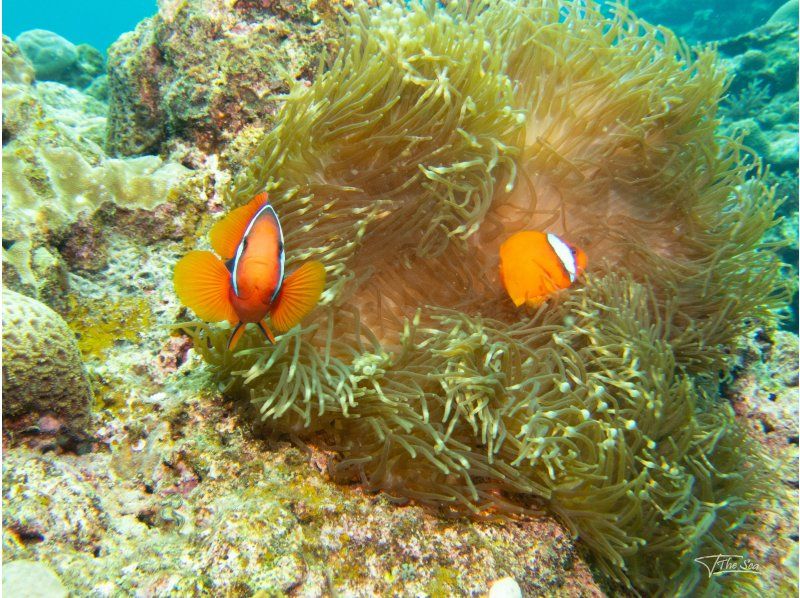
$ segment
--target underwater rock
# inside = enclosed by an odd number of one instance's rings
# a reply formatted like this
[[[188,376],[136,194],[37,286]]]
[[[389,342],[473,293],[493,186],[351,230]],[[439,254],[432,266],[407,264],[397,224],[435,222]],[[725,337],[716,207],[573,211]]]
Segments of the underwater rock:
[[[797,52],[798,34],[797,27],[788,23],[782,22],[774,24],[764,25],[736,37],[725,39],[719,42],[719,50],[730,59],[725,63],[733,76],[730,88],[731,93],[739,93],[749,85],[756,81],[760,86],[768,86],[773,94],[777,94],[795,89],[798,81],[798,57]]]
[[[3,145],[7,143],[22,131],[26,130],[34,119],[41,117],[41,111],[37,101],[31,96],[31,91],[34,80],[33,68],[31,64],[20,51],[16,44],[4,35],[2,39],[3,49],[3,87],[2,91],[3,103]]]
[[[798,335],[793,332],[762,329],[744,339],[740,360],[735,376],[726,386],[726,395],[730,398],[737,413],[745,423],[749,434],[763,446],[770,458],[769,466],[775,469],[779,481],[762,524],[762,533],[749,540],[754,549],[754,558],[761,563],[770,562],[773,566],[772,572],[766,572],[772,577],[776,595],[790,595],[795,592],[798,562],[797,543],[798,514],[796,492],[798,485],[798,399]]]
[[[71,225],[69,229],[64,235],[64,240],[59,247],[59,251],[68,264],[71,271],[97,271],[107,267],[107,247],[108,241],[105,234],[93,219],[80,219]]]
[[[3,563],[2,572],[2,590],[4,595],[10,598],[25,596],[27,598],[67,598],[68,592],[55,572],[49,567],[43,563],[29,560],[12,560]]]
[[[87,95],[95,98],[107,104],[109,100],[108,79],[107,75],[103,74],[93,80],[89,86],[84,91]]]
[[[74,335],[60,316],[44,304],[4,288],[2,305],[3,337],[2,349],[3,359],[3,415],[7,418],[23,417],[34,420],[43,414],[53,414],[79,429],[88,422],[92,394]]]
[[[744,120],[745,142],[770,169],[766,182],[776,186],[776,196],[785,200],[780,210],[780,215],[791,221],[797,221],[798,199],[797,185],[798,173],[798,57],[797,0],[787,3],[777,11],[767,24],[745,34],[720,42],[720,49],[723,53],[722,61],[732,76],[729,94],[721,106],[720,113],[723,117],[722,132],[733,134]],[[782,252],[783,260],[796,265],[797,228],[776,230],[779,234],[770,236],[787,247]],[[797,314],[797,299],[792,302],[793,317],[785,322],[786,330],[796,330]]]
[[[278,101],[272,95],[286,92],[288,82],[310,80],[326,47],[330,29],[317,13],[307,8],[305,2],[234,3],[191,0],[187,2],[160,2],[158,14],[141,22],[134,32],[125,34],[109,48],[109,129],[106,147],[110,155],[128,156],[157,152],[174,141],[185,141],[207,152],[222,150],[243,128],[259,128],[271,125]]]
[[[37,557],[35,548],[42,545],[63,546],[71,551],[92,555],[109,526],[109,519],[103,508],[102,491],[91,483],[91,472],[81,471],[79,458],[56,455],[52,452],[42,453],[23,447],[15,447],[4,456],[3,479],[3,490],[4,534],[9,533],[27,543],[29,557]],[[75,583],[69,576],[62,580],[67,584]],[[52,559],[43,559],[52,563]]]
[[[798,338],[796,334],[784,331],[759,331],[746,339],[739,367],[735,377],[727,387],[727,392],[738,414],[746,417],[757,437],[767,448],[776,461],[783,463],[784,484],[791,485],[797,482],[797,469],[790,464],[796,463],[798,455],[797,421],[800,417],[797,398],[798,382],[797,356]],[[782,452],[790,452],[792,459],[778,460]]]
[[[2,254],[3,274],[3,284],[8,288],[24,295],[38,299],[57,311],[63,310],[66,295],[69,290],[68,272],[64,259],[59,252],[44,246],[33,247],[29,239],[23,239],[19,241],[6,241]]]
[[[780,26],[784,24],[794,25],[796,29],[798,22],[798,0],[788,0],[776,10],[766,23],[769,26]]]
[[[56,81],[77,89],[85,89],[99,76],[104,74],[106,69],[105,59],[100,51],[87,44],[74,45],[64,38],[53,32],[37,29],[21,33],[15,40],[20,49],[33,65],[36,79],[40,81]]]
[[[146,397],[128,379],[121,390],[134,412],[108,415],[96,433],[109,449],[81,456],[38,454],[20,446],[4,451],[3,479],[5,558],[35,558],[63,572],[63,582],[72,595],[178,595],[251,596],[259,590],[272,596],[290,591],[304,596],[343,595],[366,596],[403,595],[457,596],[485,594],[491,582],[508,574],[518,579],[526,595],[603,595],[566,531],[549,517],[503,525],[499,523],[443,520],[415,505],[399,508],[384,496],[375,496],[333,484],[307,461],[319,462],[321,452],[310,447],[308,454],[284,442],[265,444],[246,435],[226,404],[202,391],[202,377],[184,372],[168,383],[168,392]],[[200,481],[192,489],[181,488],[180,464],[198,473]]]
[[[18,46],[11,41],[12,40],[3,34],[2,39],[3,58],[2,61],[2,72],[4,88],[4,100],[5,98],[5,85],[10,84],[19,84],[28,85],[32,84],[35,79],[35,74],[33,66],[31,63],[20,50]]]
[[[99,77],[105,77],[106,69],[106,63],[105,58],[99,50],[87,44],[79,44],[77,47],[77,59],[72,68],[63,73],[58,81],[75,88],[85,90]]]
[[[139,216],[140,225],[130,232],[152,239],[159,234],[190,234],[199,210],[190,207],[191,201],[202,201],[207,173],[189,177],[190,170],[175,161],[166,161],[157,156],[144,156],[132,159],[108,159],[102,148],[106,129],[105,105],[95,98],[57,82],[32,82],[14,44],[6,38],[3,45],[8,62],[3,90],[3,178],[3,242],[3,268],[19,289],[48,302],[50,296],[38,294],[39,283],[31,266],[31,254],[36,248],[46,246],[51,253],[63,248],[69,262],[89,271],[103,267],[102,241],[82,247],[77,246],[98,210],[105,204],[132,212],[173,204],[161,215]],[[85,227],[70,228],[79,218]],[[73,232],[77,239],[69,240]]]
[[[727,0],[703,0],[699,2],[683,3],[672,0],[638,0],[634,6],[638,15],[650,22],[669,27],[676,33],[690,42],[707,42],[733,36],[752,29],[764,23],[780,5],[781,0],[763,0],[747,3],[746,10],[738,9],[738,5],[733,5]]]
[[[797,172],[799,150],[798,145],[798,136],[797,131],[788,130],[774,133],[773,135],[767,160],[779,172],[784,171]],[[796,196],[788,198],[790,200],[796,200]]]
[[[63,73],[75,64],[78,59],[78,52],[76,47],[66,39],[53,32],[39,29],[34,29],[20,34],[15,41],[21,50],[31,62],[35,69],[37,79],[44,80],[59,80]]]
[[[36,97],[41,103],[46,116],[55,120],[63,127],[67,127],[83,140],[90,141],[98,146],[102,145],[105,135],[107,106],[95,98],[61,83],[45,81],[36,83]]]
[[[771,145],[767,137],[761,129],[757,121],[751,118],[738,120],[730,124],[731,130],[741,133],[743,143],[755,152],[761,159],[768,159],[771,155]]]

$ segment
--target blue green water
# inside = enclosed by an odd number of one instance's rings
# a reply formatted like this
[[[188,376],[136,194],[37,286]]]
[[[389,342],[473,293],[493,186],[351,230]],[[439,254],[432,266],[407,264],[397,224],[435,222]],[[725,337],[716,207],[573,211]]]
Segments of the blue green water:
[[[33,4],[19,0],[3,2],[3,33],[15,39],[23,31],[34,29],[46,29],[57,33],[75,44],[87,43],[103,51],[123,33],[134,29],[137,23],[157,11],[156,0],[128,0],[110,3],[93,0],[71,1],[45,0]],[[774,11],[783,4],[783,0],[703,0],[696,2],[685,2],[677,0],[632,0],[629,5],[640,16],[652,22],[675,28],[678,33],[694,41],[704,41],[742,33],[765,22]]]
[[[76,44],[86,43],[104,52],[122,33],[133,30],[139,21],[154,14],[157,10],[156,0],[125,0],[121,2],[103,2],[94,0],[70,1],[46,0],[34,3],[17,0],[7,1],[2,6],[2,30],[5,35],[15,38],[24,31],[32,29],[45,29],[55,32]]]

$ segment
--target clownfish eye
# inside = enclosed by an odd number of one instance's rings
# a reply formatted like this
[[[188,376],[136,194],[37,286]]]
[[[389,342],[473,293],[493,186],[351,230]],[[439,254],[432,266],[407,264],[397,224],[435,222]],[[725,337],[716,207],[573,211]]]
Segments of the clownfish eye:
[[[577,249],[574,247],[570,247],[570,250],[573,256],[577,255]]]

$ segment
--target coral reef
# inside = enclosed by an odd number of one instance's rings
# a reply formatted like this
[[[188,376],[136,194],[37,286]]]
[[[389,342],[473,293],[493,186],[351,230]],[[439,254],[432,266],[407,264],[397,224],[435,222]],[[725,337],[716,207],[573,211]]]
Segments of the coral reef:
[[[775,11],[780,10],[784,0],[761,0],[757,2],[744,2],[725,0],[702,0],[698,2],[682,3],[671,0],[637,0],[634,7],[639,16],[651,22],[669,27],[679,35],[692,42],[705,42],[730,37],[750,30],[764,23]],[[798,13],[796,0],[786,1],[784,12],[791,14],[791,8],[787,6],[794,3],[794,14]]]
[[[283,222],[288,263],[311,258],[323,260],[332,281],[315,316],[268,348],[252,336],[234,356],[225,351],[226,330],[197,323],[185,327],[225,391],[251,407],[267,428],[299,435],[322,432],[344,456],[331,470],[333,477],[432,505],[447,513],[527,512],[545,506],[559,516],[592,550],[599,566],[613,577],[647,592],[689,593],[703,582],[693,556],[734,549],[737,534],[747,531],[769,485],[756,447],[735,423],[731,407],[717,397],[716,377],[731,367],[730,345],[758,319],[769,322],[786,297],[776,256],[759,244],[777,208],[771,192],[749,165],[739,144],[715,135],[716,109],[725,85],[710,49],[692,54],[667,31],[649,27],[624,10],[609,20],[595,7],[555,1],[540,4],[384,5],[373,11],[359,4],[335,61],[310,87],[296,85],[229,199],[234,207],[266,188]],[[497,247],[505,236],[522,228],[546,228],[578,242],[594,259],[585,285],[530,315],[512,312],[497,281]]]
[[[33,66],[30,62],[20,50],[18,46],[11,41],[9,37],[3,36],[3,45],[2,43],[3,55],[2,65],[3,71],[3,81],[4,87],[3,92],[4,102],[6,99],[6,91],[5,86],[9,84],[21,84],[28,85],[32,84],[35,78],[35,74]],[[4,118],[4,129],[5,127],[5,116]]]
[[[10,286],[56,306],[64,297],[46,291],[52,277],[40,272],[43,257],[48,254],[61,263],[60,250],[72,265],[89,269],[103,267],[102,242],[93,253],[91,244],[79,244],[80,233],[91,228],[94,221],[147,224],[132,229],[140,232],[149,227],[151,239],[159,227],[168,235],[191,233],[199,210],[190,206],[203,198],[191,198],[202,191],[208,177],[206,171],[191,175],[189,170],[176,161],[149,155],[128,159],[108,159],[101,145],[105,139],[107,107],[97,99],[59,83],[34,81],[30,64],[8,38],[4,38],[3,133],[4,140],[3,155],[3,269]],[[176,210],[183,210],[183,216],[177,217]],[[105,226],[104,234],[115,227]],[[154,209],[169,204],[158,213]]]
[[[762,26],[739,36],[721,41],[718,47],[724,56],[723,64],[728,68],[731,78],[729,93],[723,106],[723,115],[734,123],[728,125],[730,129],[735,129],[740,119],[750,118],[755,120],[769,139],[770,147],[752,149],[763,150],[758,154],[777,171],[791,170],[796,173],[798,157],[797,140],[798,103],[797,99],[798,65],[797,45],[798,41],[797,23],[787,23],[779,20]]]
[[[76,47],[70,42],[57,34],[46,30],[36,29],[21,33],[15,41],[17,45],[33,65],[38,79],[47,80],[59,76],[62,72],[70,67],[77,61],[78,55]]]
[[[137,76],[159,85],[118,90],[114,102],[152,101],[159,115],[161,163],[187,166],[162,197],[144,206],[117,192],[71,217],[41,167],[39,146],[73,148],[98,175],[107,161],[104,109],[108,81],[99,76],[83,92],[40,80],[13,42],[4,40],[4,145],[25,149],[30,182],[44,203],[31,214],[4,198],[3,282],[54,307],[75,333],[94,396],[89,423],[74,431],[55,415],[6,422],[3,431],[3,563],[31,559],[60,577],[69,595],[299,595],[486,595],[513,577],[523,595],[590,596],[633,593],[603,576],[628,577],[643,594],[689,592],[702,570],[691,557],[725,548],[759,563],[762,595],[788,595],[797,584],[795,439],[791,427],[797,337],[771,328],[775,259],[758,240],[775,205],[759,180],[746,182],[748,153],[714,133],[723,77],[709,52],[693,55],[669,35],[624,16],[618,25],[553,2],[496,2],[489,11],[469,2],[388,4],[375,13],[359,5],[341,28],[329,18],[337,2],[169,1],[140,29],[153,32],[138,49],[126,38]],[[177,259],[204,239],[217,216],[267,185],[285,224],[290,262],[323,256],[332,282],[317,313],[271,348],[252,335],[233,356],[218,349],[227,331],[217,326],[185,325],[192,334],[167,337],[170,327],[191,317],[172,293],[170,275]],[[496,278],[496,247],[508,233],[527,226],[554,229],[591,250],[589,276],[536,312],[513,311]],[[781,171],[776,197],[796,192],[796,177]],[[257,99],[245,89],[284,92],[298,79],[290,97]],[[787,239],[792,220],[787,217],[767,238]],[[760,510],[765,472],[773,470],[766,509]],[[201,42],[207,56],[198,70],[188,65]],[[746,576],[728,579],[743,593],[756,583]],[[230,120],[202,112],[213,105],[232,110]],[[740,114],[752,119],[772,143],[763,114]],[[752,448],[755,439],[774,460],[765,462]],[[762,56],[750,54],[748,69],[764,68]],[[135,139],[134,128],[116,131],[116,139]],[[231,175],[250,169],[229,193]],[[250,69],[263,58],[267,73]],[[212,82],[202,69],[222,74]]]
[[[785,200],[779,213],[787,223],[771,231],[769,240],[782,245],[781,258],[793,268],[787,278],[796,279],[798,249],[797,240],[798,195],[797,191],[798,169],[798,56],[797,3],[793,2],[795,11],[781,9],[764,25],[742,35],[720,42],[723,63],[727,68],[731,77],[730,90],[721,107],[723,119],[721,130],[725,133],[744,135],[744,142],[770,169],[766,179],[767,183],[776,187],[776,196]],[[798,312],[798,300],[795,292],[791,313],[784,326],[787,330],[797,330]]]
[[[3,337],[2,341],[3,401],[3,416],[7,418],[37,418],[42,415],[53,414],[75,426],[88,424],[88,416],[92,395],[74,335],[60,316],[42,303],[4,288],[2,306]]]
[[[221,150],[246,128],[258,131],[272,123],[277,104],[273,95],[287,91],[287,83],[312,79],[331,29],[323,18],[326,2],[315,3],[317,12],[307,7],[305,2],[236,2],[228,9],[230,2],[172,1],[161,3],[157,15],[140,23],[135,32],[123,35],[109,50],[109,82],[110,104],[107,149],[111,155],[126,156],[160,152],[165,141],[170,140],[169,149],[181,141],[208,152]]]

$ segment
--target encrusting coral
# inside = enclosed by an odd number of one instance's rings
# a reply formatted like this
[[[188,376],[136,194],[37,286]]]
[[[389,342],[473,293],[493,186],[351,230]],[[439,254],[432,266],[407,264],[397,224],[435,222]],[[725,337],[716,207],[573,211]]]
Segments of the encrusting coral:
[[[592,550],[602,570],[646,593],[685,594],[706,583],[693,558],[730,550],[767,492],[759,457],[717,395],[718,376],[730,368],[729,345],[757,319],[768,322],[784,297],[776,255],[760,246],[760,238],[773,223],[776,202],[738,141],[716,136],[716,108],[725,85],[710,49],[693,54],[668,31],[645,24],[624,9],[606,18],[593,3],[547,2],[397,3],[355,8],[341,52],[311,86],[294,88],[229,200],[236,207],[266,188],[282,221],[288,264],[319,258],[331,281],[316,312],[269,347],[257,336],[244,337],[236,354],[225,351],[228,330],[200,323],[183,325],[226,392],[250,404],[271,429],[302,436],[321,431],[342,454],[331,475],[434,506],[446,514],[554,511]],[[545,228],[581,245],[590,257],[586,280],[533,312],[514,311],[497,278],[497,248],[512,232]]]

